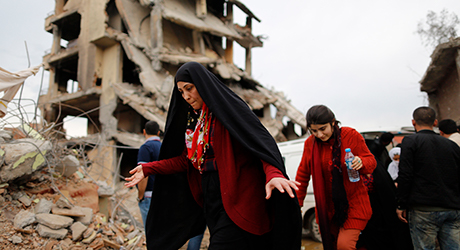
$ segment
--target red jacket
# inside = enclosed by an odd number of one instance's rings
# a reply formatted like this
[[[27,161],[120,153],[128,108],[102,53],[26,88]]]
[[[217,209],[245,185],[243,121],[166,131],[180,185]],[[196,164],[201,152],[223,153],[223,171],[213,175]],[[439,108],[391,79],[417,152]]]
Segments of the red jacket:
[[[373,172],[376,166],[376,161],[373,155],[369,151],[361,134],[352,128],[342,126],[341,131],[341,157],[344,188],[346,192],[349,205],[348,218],[344,223],[343,228],[348,229],[356,229],[363,230],[371,217],[372,211],[366,187],[363,183],[362,177],[358,183],[353,183],[349,181],[346,167],[344,162],[345,148],[351,148],[352,153],[362,159],[363,166],[359,171],[361,175],[370,174]],[[332,199],[332,176],[331,172],[332,162],[332,148],[334,139],[332,138],[326,142],[318,142],[321,154],[321,166],[323,175],[325,180],[326,208],[322,208],[316,207],[316,209],[327,209],[328,219],[330,222],[335,211]],[[297,192],[297,196],[299,200],[299,204],[303,204],[310,178],[312,165],[312,155],[313,143],[316,138],[312,135],[305,141],[303,154],[301,162],[297,171],[296,180],[301,183]]]
[[[273,219],[269,213],[268,202],[265,198],[265,183],[275,177],[283,177],[283,174],[277,168],[254,157],[248,154],[248,151],[235,140],[232,139],[229,133],[220,122],[216,119],[212,146],[215,154],[215,159],[218,167],[222,199],[225,211],[235,224],[244,230],[253,234],[260,235],[267,233],[272,229]],[[181,155],[173,158],[142,164],[144,175],[147,176],[153,174],[171,174],[179,172],[187,171],[189,185],[193,195],[198,204],[202,207],[203,201],[201,183],[201,177],[198,170],[192,166],[185,152]]]

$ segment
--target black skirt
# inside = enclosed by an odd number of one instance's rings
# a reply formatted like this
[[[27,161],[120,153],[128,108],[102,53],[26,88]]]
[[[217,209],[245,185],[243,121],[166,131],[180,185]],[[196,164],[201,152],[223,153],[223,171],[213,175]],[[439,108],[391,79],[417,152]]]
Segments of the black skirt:
[[[245,231],[239,227],[230,219],[225,210],[222,201],[220,186],[219,176],[217,171],[204,171],[202,175],[202,183],[204,202],[203,206],[207,225],[209,229],[211,238],[210,241],[209,250],[230,250],[239,249],[237,250],[269,249],[268,242],[268,234],[260,236]]]

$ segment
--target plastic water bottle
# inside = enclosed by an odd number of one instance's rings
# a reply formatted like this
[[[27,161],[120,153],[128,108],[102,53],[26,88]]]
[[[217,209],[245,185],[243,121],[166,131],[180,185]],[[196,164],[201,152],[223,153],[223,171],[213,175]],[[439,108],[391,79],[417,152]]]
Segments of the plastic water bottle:
[[[345,151],[345,161],[347,168],[349,178],[350,182],[358,182],[360,179],[359,172],[356,170],[352,169],[352,162],[354,158],[354,156],[350,148],[346,148]]]

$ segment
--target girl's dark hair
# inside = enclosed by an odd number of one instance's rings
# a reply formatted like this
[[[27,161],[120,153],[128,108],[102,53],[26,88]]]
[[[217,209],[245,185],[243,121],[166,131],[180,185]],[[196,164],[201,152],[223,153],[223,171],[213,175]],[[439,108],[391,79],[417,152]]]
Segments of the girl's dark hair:
[[[336,125],[337,124],[341,122],[337,121],[334,114],[327,106],[323,105],[316,105],[314,106],[313,106],[308,110],[306,115],[307,127],[308,129],[313,124],[325,124],[330,123],[336,121]]]

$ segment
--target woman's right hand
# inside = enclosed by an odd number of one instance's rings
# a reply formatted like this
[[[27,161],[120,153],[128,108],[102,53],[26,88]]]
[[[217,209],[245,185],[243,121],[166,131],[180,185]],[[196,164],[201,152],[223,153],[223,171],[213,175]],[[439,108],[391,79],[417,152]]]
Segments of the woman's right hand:
[[[130,177],[125,178],[126,182],[127,180],[128,182],[124,184],[127,187],[132,187],[139,183],[139,182],[145,178],[142,167],[142,165],[138,165],[136,168],[132,169],[129,173],[133,175]]]

